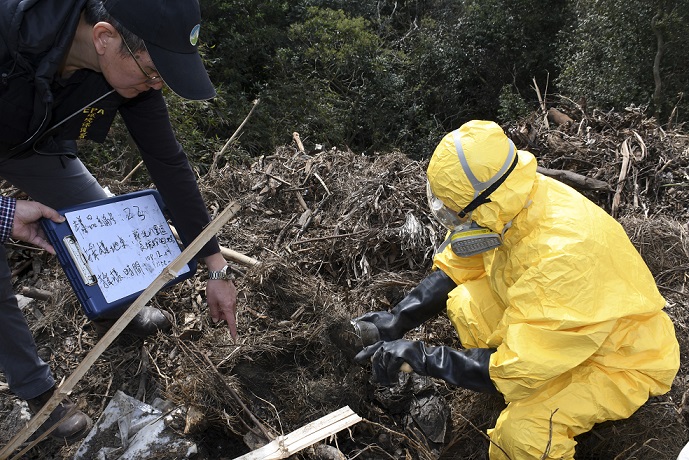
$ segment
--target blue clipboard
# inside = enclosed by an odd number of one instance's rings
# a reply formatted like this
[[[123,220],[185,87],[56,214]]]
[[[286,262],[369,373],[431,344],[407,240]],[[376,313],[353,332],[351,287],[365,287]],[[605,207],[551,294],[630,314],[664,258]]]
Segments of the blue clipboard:
[[[87,317],[93,319],[100,317],[116,317],[123,312],[182,250],[183,246],[176,240],[164,214],[165,206],[159,193],[153,189],[136,192],[57,210],[68,219],[62,223],[56,223],[44,218],[41,223],[48,239],[55,249],[58,260]],[[197,267],[193,259],[179,272],[177,277],[167,283],[164,289],[193,276]]]

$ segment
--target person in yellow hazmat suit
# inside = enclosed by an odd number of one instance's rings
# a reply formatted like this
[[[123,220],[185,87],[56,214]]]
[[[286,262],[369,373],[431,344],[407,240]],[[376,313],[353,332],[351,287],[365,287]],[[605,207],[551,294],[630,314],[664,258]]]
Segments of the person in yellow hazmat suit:
[[[500,392],[507,404],[491,431],[490,459],[573,459],[575,450],[574,437],[590,430],[598,422],[628,418],[652,396],[668,392],[679,366],[679,348],[672,322],[663,310],[665,303],[649,270],[618,221],[569,186],[537,173],[537,161],[530,152],[518,150],[497,123],[475,120],[446,135],[435,149],[427,170],[427,190],[431,211],[450,233],[434,257],[434,271],[390,311],[371,312],[353,320],[354,326],[374,327],[381,340],[358,353],[357,361],[371,360],[374,381],[394,386],[400,369],[406,362],[416,373],[442,379],[451,384],[482,392]],[[446,309],[463,349],[429,345],[401,338],[405,333]]]

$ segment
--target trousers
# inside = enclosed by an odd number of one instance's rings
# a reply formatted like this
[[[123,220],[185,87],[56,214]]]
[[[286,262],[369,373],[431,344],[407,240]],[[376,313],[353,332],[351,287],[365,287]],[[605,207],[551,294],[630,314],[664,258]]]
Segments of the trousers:
[[[4,374],[10,390],[19,397],[26,400],[36,397],[54,386],[55,381],[49,366],[38,356],[36,344],[25,317],[19,307],[15,295],[5,246],[0,244],[0,369]],[[108,197],[99,183],[79,159],[65,156],[33,155],[22,159],[7,159],[0,161],[0,176],[20,190],[28,194],[33,200],[57,209]]]

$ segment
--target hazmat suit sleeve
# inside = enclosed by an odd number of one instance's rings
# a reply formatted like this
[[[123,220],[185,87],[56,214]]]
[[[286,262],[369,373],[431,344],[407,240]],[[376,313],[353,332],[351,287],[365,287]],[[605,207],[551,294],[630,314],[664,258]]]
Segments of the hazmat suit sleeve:
[[[450,246],[448,244],[442,251],[435,255],[433,262],[433,270],[439,269],[446,273],[458,285],[468,281],[478,279],[486,275],[484,267],[483,256],[479,254],[471,257],[458,257],[454,255]]]

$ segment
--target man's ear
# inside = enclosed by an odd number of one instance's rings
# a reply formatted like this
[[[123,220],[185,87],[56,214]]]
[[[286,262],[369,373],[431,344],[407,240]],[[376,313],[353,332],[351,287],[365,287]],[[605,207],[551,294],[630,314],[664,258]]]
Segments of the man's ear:
[[[97,52],[99,55],[103,55],[108,46],[112,46],[113,40],[120,36],[119,34],[112,24],[102,21],[97,23],[93,26],[92,33],[93,42]]]

